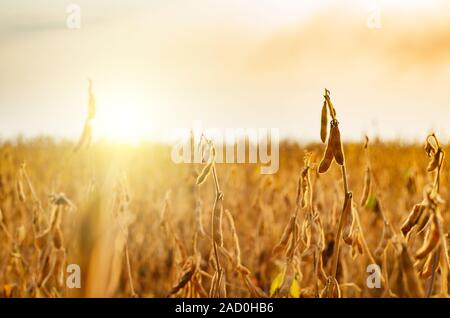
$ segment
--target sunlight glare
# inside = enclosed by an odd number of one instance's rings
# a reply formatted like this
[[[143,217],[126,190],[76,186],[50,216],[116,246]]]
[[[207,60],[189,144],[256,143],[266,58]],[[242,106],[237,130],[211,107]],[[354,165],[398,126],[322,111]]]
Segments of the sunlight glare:
[[[95,130],[98,138],[110,141],[130,144],[135,145],[141,142],[145,138],[144,124],[135,104],[126,99],[111,99],[102,103],[102,107],[98,106],[98,113],[95,124]],[[148,127],[150,123],[146,122],[145,126]]]

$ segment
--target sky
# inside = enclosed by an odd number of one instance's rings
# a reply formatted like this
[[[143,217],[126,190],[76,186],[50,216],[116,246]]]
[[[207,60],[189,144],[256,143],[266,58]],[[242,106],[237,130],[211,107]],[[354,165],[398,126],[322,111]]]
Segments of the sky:
[[[450,2],[443,0],[283,0],[226,0],[150,0],[107,1],[1,0],[0,5],[0,139],[45,135],[75,139],[80,135],[87,112],[88,78],[92,78],[98,111],[94,131],[97,137],[134,141],[144,139],[163,140],[175,129],[192,127],[196,121],[201,121],[203,128],[279,128],[282,137],[305,141],[318,141],[324,87],[329,89],[341,123],[343,138],[359,141],[366,134],[386,139],[423,140],[428,132],[435,131],[444,139],[450,140]],[[72,2],[80,7],[80,29],[72,29],[67,26],[67,8]]]

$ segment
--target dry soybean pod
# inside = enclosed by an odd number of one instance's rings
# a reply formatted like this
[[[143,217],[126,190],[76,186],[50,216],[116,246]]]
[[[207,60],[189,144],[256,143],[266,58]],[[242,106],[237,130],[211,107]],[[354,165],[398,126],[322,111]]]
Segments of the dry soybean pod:
[[[327,129],[328,123],[328,112],[326,99],[323,104],[321,116],[321,139],[323,143],[325,143],[327,138],[328,133]]]
[[[344,165],[344,158],[342,145],[341,140],[341,136],[339,128],[339,123],[335,120],[332,124],[334,127],[333,131],[333,135],[330,135],[330,140],[332,147],[334,157],[337,163],[342,166]]]
[[[291,215],[290,219],[284,230],[281,238],[279,242],[273,249],[273,253],[277,253],[287,245],[288,241],[293,230],[295,225],[295,221],[296,219],[295,215]]]
[[[416,259],[421,259],[425,257],[434,250],[437,245],[438,245],[440,236],[438,227],[436,223],[436,216],[433,216],[433,221],[429,230],[428,234],[424,243],[419,249],[416,254]]]
[[[406,236],[412,228],[412,227],[416,225],[421,215],[425,209],[424,205],[420,204],[416,204],[406,220],[403,224],[401,228],[402,233]]]
[[[332,139],[334,135],[335,127],[333,126],[332,125],[330,135],[326,149],[324,156],[320,164],[319,169],[319,173],[323,173],[327,172],[333,160],[334,156],[334,152],[332,146]]]

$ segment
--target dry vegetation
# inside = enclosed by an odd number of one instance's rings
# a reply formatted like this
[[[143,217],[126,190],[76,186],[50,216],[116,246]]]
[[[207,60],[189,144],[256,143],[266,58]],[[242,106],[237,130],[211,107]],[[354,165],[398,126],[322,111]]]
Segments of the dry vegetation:
[[[449,174],[445,157],[446,150],[433,135],[427,137],[425,150],[423,145],[406,145],[367,140],[362,144],[348,144],[341,140],[336,112],[326,90],[322,114],[321,140],[327,145],[316,144],[303,148],[296,144],[285,142],[280,146],[280,170],[275,175],[261,175],[256,165],[223,165],[214,163],[214,145],[204,138],[205,164],[175,164],[170,160],[170,148],[162,145],[122,146],[100,143],[87,147],[81,141],[74,153],[74,145],[45,139],[0,144],[0,288],[4,297],[322,297],[448,297],[448,282]],[[70,289],[66,287],[67,264],[80,264],[82,288]],[[367,265],[376,263],[381,267],[381,289],[367,287]],[[89,121],[96,115],[91,106],[82,139],[89,138]]]

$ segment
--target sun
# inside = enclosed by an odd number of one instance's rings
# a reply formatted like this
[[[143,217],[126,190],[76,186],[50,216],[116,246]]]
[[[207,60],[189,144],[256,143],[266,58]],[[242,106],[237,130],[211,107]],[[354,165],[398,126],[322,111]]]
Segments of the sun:
[[[137,105],[129,100],[132,99],[120,99],[116,98],[104,101],[98,110],[94,125],[95,134],[98,138],[110,141],[135,145],[142,141],[145,137],[145,133],[144,128],[149,128],[149,124],[147,121],[144,127],[143,118],[139,114]]]

